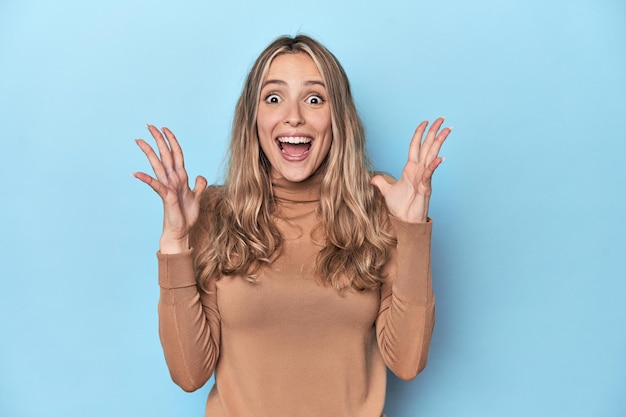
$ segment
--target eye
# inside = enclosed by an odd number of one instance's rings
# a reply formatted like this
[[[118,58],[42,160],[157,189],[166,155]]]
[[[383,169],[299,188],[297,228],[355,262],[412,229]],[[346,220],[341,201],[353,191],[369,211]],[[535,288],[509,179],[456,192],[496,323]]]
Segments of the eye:
[[[265,102],[269,104],[277,104],[281,102],[281,101],[280,97],[276,94],[270,94],[265,97]]]
[[[324,100],[321,96],[317,95],[310,95],[306,100],[306,101],[308,104],[317,105],[321,104],[325,101]]]

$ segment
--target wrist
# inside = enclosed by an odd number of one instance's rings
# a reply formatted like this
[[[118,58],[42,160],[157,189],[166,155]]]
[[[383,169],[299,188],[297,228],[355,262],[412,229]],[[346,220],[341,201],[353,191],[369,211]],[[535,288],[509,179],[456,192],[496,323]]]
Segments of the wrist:
[[[163,254],[176,254],[184,252],[189,250],[189,240],[188,236],[181,238],[174,238],[166,236],[161,236],[160,241],[160,246],[159,251]]]

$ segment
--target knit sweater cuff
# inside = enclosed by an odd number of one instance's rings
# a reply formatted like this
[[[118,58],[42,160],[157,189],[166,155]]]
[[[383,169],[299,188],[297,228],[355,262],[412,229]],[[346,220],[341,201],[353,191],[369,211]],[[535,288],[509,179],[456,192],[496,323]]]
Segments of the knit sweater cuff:
[[[397,239],[398,263],[398,271],[393,290],[394,294],[405,302],[418,305],[424,305],[432,301],[431,270],[431,250],[432,220],[428,219],[427,223],[407,223],[391,216],[391,220]]]
[[[432,229],[433,220],[429,217],[425,223],[414,223],[406,222],[390,214],[389,216],[398,241],[414,241],[417,239],[426,239],[430,241]]]
[[[170,289],[188,287],[196,285],[196,281],[192,253],[192,248],[186,251],[178,254],[163,254],[157,251],[158,267],[158,282],[160,287],[166,289]]]

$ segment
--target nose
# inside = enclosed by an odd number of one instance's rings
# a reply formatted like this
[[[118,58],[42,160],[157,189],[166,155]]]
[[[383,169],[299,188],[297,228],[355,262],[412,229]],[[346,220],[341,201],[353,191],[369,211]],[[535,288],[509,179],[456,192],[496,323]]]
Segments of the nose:
[[[300,107],[300,103],[297,102],[290,105],[287,110],[284,123],[292,127],[296,127],[304,124],[304,118]]]

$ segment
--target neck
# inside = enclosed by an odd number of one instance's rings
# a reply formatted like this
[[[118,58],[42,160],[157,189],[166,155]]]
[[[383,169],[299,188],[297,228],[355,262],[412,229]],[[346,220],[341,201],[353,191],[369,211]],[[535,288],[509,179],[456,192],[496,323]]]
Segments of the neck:
[[[282,178],[272,178],[272,189],[274,197],[279,200],[302,202],[319,201],[321,182],[324,174],[319,171],[310,177],[300,182],[292,182]]]

